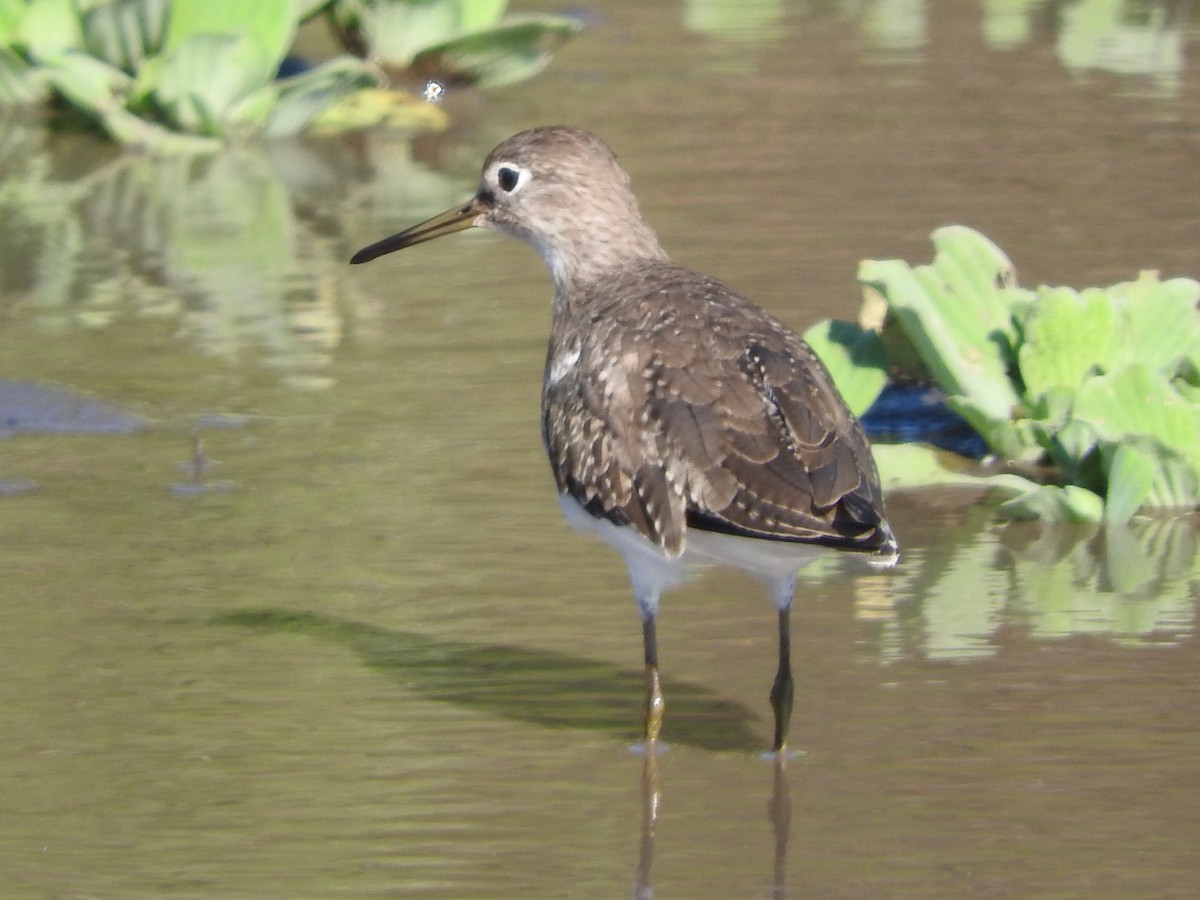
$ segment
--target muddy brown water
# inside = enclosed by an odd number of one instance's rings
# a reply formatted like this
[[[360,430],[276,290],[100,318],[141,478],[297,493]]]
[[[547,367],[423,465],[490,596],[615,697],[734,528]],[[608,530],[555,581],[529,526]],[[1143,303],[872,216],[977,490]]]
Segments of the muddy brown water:
[[[1113,533],[1000,524],[989,496],[930,491],[889,500],[905,561],[889,576],[816,569],[803,582],[794,615],[798,754],[781,775],[758,756],[769,740],[774,618],[757,585],[717,572],[666,598],[660,629],[670,749],[658,762],[654,833],[646,831],[643,763],[625,750],[638,734],[640,631],[619,560],[562,524],[536,430],[550,285],[528,249],[487,235],[464,235],[351,271],[344,263],[353,249],[469,195],[481,156],[505,135],[535,123],[571,122],[603,133],[631,171],[646,214],[675,258],[724,278],[796,326],[857,310],[856,263],[866,257],[929,258],[928,232],[953,221],[982,229],[1010,254],[1024,283],[1104,284],[1148,270],[1200,276],[1200,90],[1195,12],[1106,12],[1113,4],[762,3],[729,26],[724,4],[597,4],[595,22],[538,80],[476,99],[447,136],[282,145],[200,161],[132,160],[85,139],[8,127],[0,147],[0,378],[71,388],[149,423],[132,435],[20,432],[0,441],[1,479],[37,488],[0,495],[3,624],[0,628],[0,895],[18,897],[615,897],[1187,897],[1200,881],[1200,668],[1196,630],[1196,522],[1144,523]]]

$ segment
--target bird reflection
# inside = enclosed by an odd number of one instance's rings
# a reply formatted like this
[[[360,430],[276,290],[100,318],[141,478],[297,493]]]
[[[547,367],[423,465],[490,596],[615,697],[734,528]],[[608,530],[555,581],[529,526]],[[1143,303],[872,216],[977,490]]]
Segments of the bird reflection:
[[[772,896],[780,900],[786,896],[786,860],[792,810],[786,768],[786,754],[775,754],[773,762],[773,791],[767,807],[769,821],[772,827],[774,844]]]
[[[663,803],[663,790],[657,754],[648,753],[644,755],[641,776],[641,822],[639,852],[633,894],[634,900],[652,900],[654,893],[652,878],[656,830]],[[772,790],[767,806],[767,819],[771,826],[773,850],[772,859],[772,897],[781,900],[786,897],[786,860],[789,841],[792,810],[787,772],[787,753],[776,753],[772,760]]]
[[[655,834],[662,798],[662,790],[658,767],[657,755],[653,752],[647,752],[644,757],[642,772],[641,789],[642,809],[640,850],[633,896],[637,900],[650,900],[653,896],[651,873],[653,861]]]

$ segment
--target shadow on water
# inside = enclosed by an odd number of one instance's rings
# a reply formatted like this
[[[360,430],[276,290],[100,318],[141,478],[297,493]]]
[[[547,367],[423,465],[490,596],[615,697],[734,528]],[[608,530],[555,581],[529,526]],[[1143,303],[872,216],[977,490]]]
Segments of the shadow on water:
[[[543,726],[580,728],[608,733],[617,738],[631,741],[637,737],[638,701],[644,689],[642,674],[571,655],[506,645],[445,641],[334,617],[274,609],[240,611],[215,617],[212,624],[239,626],[279,634],[300,634],[336,642],[356,652],[367,667],[383,673],[425,697]],[[670,699],[670,742],[712,750],[741,751],[760,749],[763,738],[750,726],[754,717],[746,708],[687,682],[667,680],[663,691]]]

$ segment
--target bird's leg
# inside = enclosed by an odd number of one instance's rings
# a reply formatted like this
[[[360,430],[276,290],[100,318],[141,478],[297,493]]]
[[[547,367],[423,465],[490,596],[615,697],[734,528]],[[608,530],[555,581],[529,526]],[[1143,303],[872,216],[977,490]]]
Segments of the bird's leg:
[[[655,610],[643,608],[643,635],[646,685],[645,728],[644,737],[647,753],[652,756],[661,729],[665,703],[661,689],[657,655]]]
[[[794,686],[790,662],[790,605],[779,610],[778,616],[779,628],[779,654],[778,669],[770,694],[770,699],[774,713],[775,723],[775,732],[772,750],[774,754],[781,754],[785,751],[789,724],[793,706]]]

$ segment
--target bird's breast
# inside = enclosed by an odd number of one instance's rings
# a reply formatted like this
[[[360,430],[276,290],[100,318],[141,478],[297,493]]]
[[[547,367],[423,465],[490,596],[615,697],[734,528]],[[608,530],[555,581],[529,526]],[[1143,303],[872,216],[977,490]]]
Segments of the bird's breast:
[[[548,361],[546,376],[546,386],[548,390],[558,387],[562,382],[575,374],[579,365],[582,354],[582,348],[577,344],[572,344],[557,350]]]

